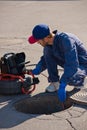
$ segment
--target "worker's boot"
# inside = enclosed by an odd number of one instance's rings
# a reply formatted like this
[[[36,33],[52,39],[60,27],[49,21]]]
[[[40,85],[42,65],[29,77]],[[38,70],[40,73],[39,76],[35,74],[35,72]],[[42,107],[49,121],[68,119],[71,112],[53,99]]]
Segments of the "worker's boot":
[[[85,77],[84,82],[82,86],[75,86],[76,90],[77,89],[87,88],[87,77]]]
[[[51,82],[47,88],[46,87],[46,92],[56,92],[59,88],[59,82]]]

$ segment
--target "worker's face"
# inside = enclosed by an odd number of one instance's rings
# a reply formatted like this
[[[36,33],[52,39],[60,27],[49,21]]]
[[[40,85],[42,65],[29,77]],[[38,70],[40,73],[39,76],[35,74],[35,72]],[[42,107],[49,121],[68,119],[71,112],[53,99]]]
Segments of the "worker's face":
[[[48,43],[47,38],[45,38],[40,40],[39,39],[38,44],[39,44],[44,47],[47,45],[48,45]]]

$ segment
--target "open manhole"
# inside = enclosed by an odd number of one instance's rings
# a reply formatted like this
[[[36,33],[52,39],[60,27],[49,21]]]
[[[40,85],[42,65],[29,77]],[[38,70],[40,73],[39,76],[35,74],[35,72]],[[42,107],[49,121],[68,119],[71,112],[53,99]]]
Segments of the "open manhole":
[[[56,93],[54,94],[46,93],[42,93],[37,95],[36,95],[22,100],[16,103],[15,106],[16,110],[20,112],[32,114],[50,114],[61,111],[67,109],[72,106],[72,102],[68,97],[65,103],[63,104],[62,105],[59,101]]]

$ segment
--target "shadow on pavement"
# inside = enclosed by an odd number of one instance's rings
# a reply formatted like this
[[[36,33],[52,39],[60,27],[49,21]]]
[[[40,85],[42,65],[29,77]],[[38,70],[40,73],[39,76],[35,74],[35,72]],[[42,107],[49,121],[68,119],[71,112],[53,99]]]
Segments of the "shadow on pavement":
[[[0,128],[10,128],[18,125],[22,123],[27,120],[38,117],[39,116],[42,114],[52,114],[54,112],[57,112],[57,108],[58,106],[59,112],[61,108],[63,110],[62,106],[58,104],[59,105],[57,105],[58,101],[56,94],[57,93],[51,93],[53,94],[47,93],[40,93],[36,95],[31,97],[30,95],[23,95],[5,96],[1,95],[0,98]],[[36,113],[36,111],[32,115],[32,112],[30,115],[30,112],[26,113],[26,112],[23,113],[19,111],[16,111],[15,107],[15,103],[16,104],[20,105],[20,106],[22,110],[22,106],[23,108],[28,110],[29,108],[30,106],[31,108],[33,110],[35,110],[36,108],[37,111],[40,110],[40,113]],[[51,110],[51,113],[42,113],[48,111]],[[31,102],[33,102],[33,109],[30,103]],[[37,109],[37,104],[39,105]],[[35,103],[36,106],[34,106]],[[54,103],[55,101],[55,105]],[[54,110],[55,108],[55,111]]]
[[[37,116],[35,115],[29,115],[18,112],[14,109],[14,106],[15,102],[16,102],[23,99],[27,97],[30,97],[30,95],[22,95],[10,96],[6,96],[0,95],[0,128],[10,128],[20,124],[29,119],[34,118]]]
[[[42,107],[45,106],[46,111],[48,107],[49,109],[50,107],[53,108],[52,111],[54,108],[54,106],[57,110],[57,103],[59,103],[56,96],[56,93],[51,94],[47,93],[40,93],[36,95],[35,96],[27,95],[18,95],[6,96],[0,95],[0,128],[11,128],[16,126],[26,121],[27,120],[34,118],[35,118],[41,115],[41,113],[38,113],[40,114],[34,113],[36,114],[30,114],[30,112],[25,112],[23,113],[19,111],[16,111],[15,106],[15,104],[20,103],[18,104],[22,104],[18,107],[22,107],[21,108],[25,106],[24,105],[26,106],[25,109],[26,107],[28,111],[29,108],[29,105],[31,105],[29,101],[33,101],[33,105],[34,105],[34,101],[36,105],[37,105],[38,102],[40,106],[38,107],[38,108],[39,110],[41,109],[39,107],[40,107],[44,108]],[[85,108],[86,110],[86,107],[81,105],[78,105],[78,107]],[[74,106],[74,104],[70,104],[70,108],[72,106]],[[60,109],[60,106],[58,106],[58,109]],[[36,108],[31,109],[33,110],[33,109],[35,110]],[[42,113],[43,114],[48,114],[46,113]],[[38,106],[35,106],[33,107],[37,107]],[[61,111],[62,113],[63,108]],[[48,113],[51,114],[53,113]],[[46,102],[46,106],[45,104]],[[56,106],[55,104],[56,102]],[[44,99],[46,100],[43,100]],[[27,106],[26,105],[27,103]],[[51,106],[50,105],[51,103]]]

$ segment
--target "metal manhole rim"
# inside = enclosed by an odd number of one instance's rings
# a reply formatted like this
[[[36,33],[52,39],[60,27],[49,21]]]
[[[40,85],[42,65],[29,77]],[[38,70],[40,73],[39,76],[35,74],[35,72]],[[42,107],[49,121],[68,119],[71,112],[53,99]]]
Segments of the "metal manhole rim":
[[[82,89],[74,94],[71,95],[70,98],[73,102],[78,104],[87,105],[87,100],[86,102],[87,94],[87,88],[83,88],[85,89]],[[84,99],[85,97],[85,101]]]

